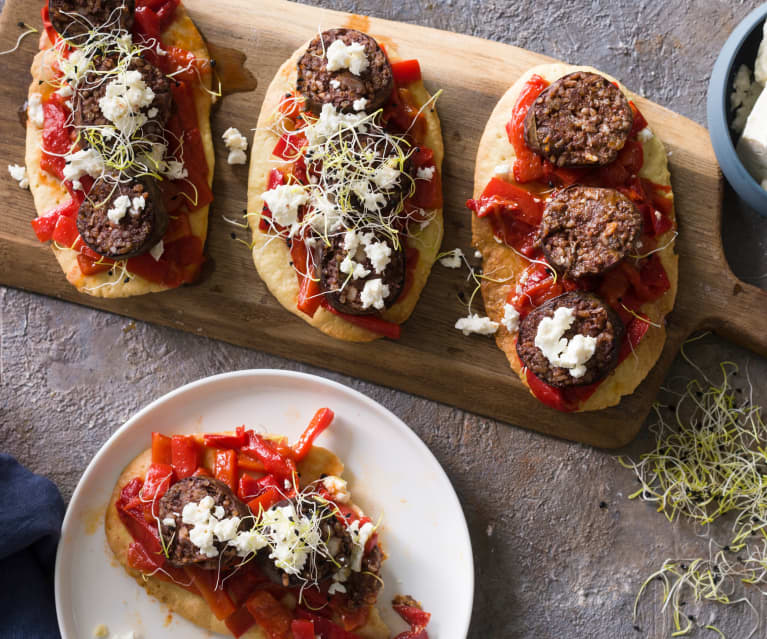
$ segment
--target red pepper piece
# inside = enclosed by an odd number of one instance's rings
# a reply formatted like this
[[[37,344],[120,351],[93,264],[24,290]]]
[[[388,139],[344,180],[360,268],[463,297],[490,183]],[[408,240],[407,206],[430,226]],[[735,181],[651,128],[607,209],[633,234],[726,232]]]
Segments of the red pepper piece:
[[[139,39],[149,40],[153,39],[160,43],[161,28],[159,19],[156,13],[148,6],[137,6],[134,13],[134,21],[133,32]]]
[[[51,43],[51,44],[55,44],[58,38],[58,34],[53,27],[50,19],[49,12],[49,7],[47,1],[41,9],[41,14],[43,26],[46,33]]]
[[[271,486],[279,488],[280,484],[273,474],[269,474],[257,480],[247,473],[243,473],[239,480],[237,491],[239,498],[244,501],[248,501],[258,496],[264,492],[267,487]]]
[[[267,510],[280,501],[284,499],[284,496],[280,489],[274,486],[267,486],[260,495],[249,501],[247,505],[253,513],[257,515],[262,510],[266,511]]]
[[[315,632],[319,635],[321,639],[361,639],[360,635],[348,631],[339,626],[327,618],[300,607],[297,607],[294,612],[297,618],[311,620],[314,622]]]
[[[314,274],[313,269],[308,260],[308,255],[306,246],[304,241],[299,238],[295,238],[291,243],[290,251],[293,264],[297,274],[299,285],[299,291],[297,299],[297,308],[309,316],[313,317],[320,305],[323,297],[318,281],[314,279]]]
[[[49,214],[45,216],[39,217],[30,222],[37,237],[40,242],[45,242],[52,239],[53,234],[59,214],[54,212],[54,214]]]
[[[280,478],[291,478],[295,470],[295,465],[291,459],[283,457],[276,449],[273,444],[264,439],[261,435],[252,431],[247,431],[248,437],[248,443],[242,448],[242,452],[262,462],[267,472],[272,473]]]
[[[189,130],[197,128],[198,124],[197,113],[192,88],[185,82],[181,80],[177,83],[170,83],[176,109],[177,116],[182,130]]]
[[[427,626],[430,620],[431,614],[416,606],[408,605],[402,605],[398,604],[393,606],[393,608],[405,622],[412,626],[424,628]]]
[[[292,161],[297,159],[301,153],[301,148],[307,144],[306,137],[302,131],[291,133],[286,133],[282,135],[276,144],[271,154],[284,160]]]
[[[193,566],[186,566],[184,570],[195,586],[215,617],[220,620],[225,620],[236,612],[236,608],[225,589],[215,589],[218,576],[217,571],[213,570],[206,570]]]
[[[225,624],[234,637],[239,637],[249,630],[256,623],[253,617],[245,607],[238,609],[228,617],[225,619]]]
[[[149,520],[145,513],[144,504],[139,496],[143,483],[142,479],[134,478],[123,489],[116,503],[118,514],[123,524],[127,528],[133,539],[141,544],[150,555],[161,555],[161,547],[156,523],[150,516]]]
[[[152,463],[170,464],[172,463],[171,452],[171,438],[162,434],[157,432],[153,432],[151,440],[151,455]]]
[[[147,552],[143,545],[134,541],[130,543],[127,554],[128,564],[133,568],[145,574],[151,574],[156,572],[164,563],[164,558],[161,556],[153,555]]]
[[[207,477],[211,477],[213,476],[209,470],[203,466],[199,466],[195,471],[192,476],[198,477],[201,476]]]
[[[646,120],[642,114],[635,105],[633,101],[629,101],[630,106],[632,110],[633,116],[633,122],[632,129],[629,135],[630,138],[634,138],[638,132],[648,126],[648,124]]]
[[[321,408],[316,413],[299,439],[293,446],[293,457],[296,462],[300,462],[309,452],[312,447],[314,440],[330,425],[334,418],[334,412],[328,408]]]
[[[71,147],[71,143],[67,121],[67,115],[65,107],[60,104],[55,100],[48,100],[43,103],[44,121],[42,139],[42,147],[44,151],[41,160],[41,167],[60,179],[64,179],[63,169],[66,161],[61,156],[69,151]]]
[[[247,601],[245,606],[270,639],[290,639],[292,614],[285,606],[269,593],[264,590],[257,590]]]
[[[238,470],[237,463],[237,454],[235,450],[228,449],[216,451],[214,467],[214,477],[226,483],[234,492],[237,488],[237,474]]]
[[[273,190],[278,186],[284,184],[284,175],[277,169],[272,169],[269,174],[267,182],[267,190]],[[262,216],[259,222],[259,231],[266,232],[272,228],[272,225],[266,220],[271,220],[272,214],[265,202],[262,211]]]
[[[263,584],[268,583],[269,579],[259,568],[255,566],[255,562],[250,562],[229,576],[226,580],[225,585],[232,601],[238,606],[243,606],[250,595]]]
[[[526,369],[526,380],[534,396],[540,401],[550,407],[561,412],[573,412],[578,406],[569,405],[560,390],[547,384],[534,375],[529,369]]]
[[[225,449],[238,449],[245,445],[247,440],[245,426],[238,426],[234,434],[204,434],[203,438],[205,445],[212,448]]]
[[[294,619],[291,623],[291,629],[294,639],[315,639],[314,623],[312,620],[298,619]]]
[[[264,464],[260,461],[243,454],[238,454],[238,466],[240,470],[262,473],[266,472]]]
[[[175,480],[173,468],[169,464],[161,463],[153,463],[148,467],[140,497],[145,501],[151,502],[152,506],[152,513],[156,516],[156,502],[164,495]]]
[[[95,260],[91,257],[81,253],[77,255],[77,260],[78,266],[83,275],[92,275],[109,270],[115,263],[111,261],[102,261],[102,258],[96,259]]]
[[[419,146],[415,152],[411,155],[411,160],[414,171],[420,168],[434,168],[433,176],[430,180],[418,179],[415,182],[415,194],[409,199],[409,203],[413,206],[427,210],[441,207],[443,203],[442,196],[442,190],[441,175],[435,164],[433,150],[423,146]]]
[[[52,236],[52,240],[62,246],[67,248],[71,248],[79,238],[79,232],[76,225],[75,219],[71,217],[62,216],[58,217]]]
[[[533,75],[524,86],[513,109],[511,119],[506,127],[508,138],[514,149],[516,157],[513,168],[514,177],[518,182],[523,183],[540,179],[543,174],[543,165],[541,156],[530,149],[527,145],[524,138],[524,121],[529,109],[540,94],[550,84],[539,75]]]
[[[403,60],[391,63],[392,72],[395,83],[399,86],[410,84],[422,80],[422,75],[420,65],[417,59]]]
[[[199,445],[193,436],[177,435],[173,435],[171,441],[171,451],[172,465],[179,480],[191,476],[195,471],[199,465],[200,455]]]
[[[321,305],[324,309],[342,318],[348,322],[375,333],[391,339],[399,339],[401,336],[401,325],[373,316],[359,316],[351,315],[339,312],[323,299]]]

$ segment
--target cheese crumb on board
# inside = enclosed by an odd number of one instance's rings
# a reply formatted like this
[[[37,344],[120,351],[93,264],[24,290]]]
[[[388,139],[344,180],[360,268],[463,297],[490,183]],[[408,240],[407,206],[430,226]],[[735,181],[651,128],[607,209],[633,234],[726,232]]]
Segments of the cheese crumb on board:
[[[222,137],[229,152],[227,160],[228,164],[233,165],[238,165],[245,164],[247,160],[246,152],[248,144],[247,140],[236,127],[230,127],[223,133]]]
[[[9,173],[14,180],[18,182],[18,186],[23,189],[29,189],[29,182],[25,166],[13,164],[14,165],[8,165],[8,169]]]
[[[457,320],[455,324],[455,329],[462,331],[465,336],[472,334],[487,335],[496,334],[499,324],[492,321],[487,317],[480,316],[477,314],[469,314],[468,316]]]

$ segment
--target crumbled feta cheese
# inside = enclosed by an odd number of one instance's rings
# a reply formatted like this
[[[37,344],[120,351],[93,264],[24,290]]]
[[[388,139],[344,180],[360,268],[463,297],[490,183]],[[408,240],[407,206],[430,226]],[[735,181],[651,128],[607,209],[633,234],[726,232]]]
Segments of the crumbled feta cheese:
[[[380,274],[384,272],[386,266],[390,263],[392,251],[391,247],[386,242],[383,241],[379,242],[373,242],[366,245],[364,249],[366,255],[370,261],[376,273]]]
[[[747,119],[753,108],[762,90],[762,85],[756,82],[751,82],[751,70],[745,65],[741,65],[736,74],[733,84],[733,90],[730,96],[731,109],[735,115],[731,124],[731,128],[738,133],[742,132],[745,127]]]
[[[439,260],[440,264],[445,267],[455,269],[461,267],[464,254],[460,248],[455,248],[447,255]]]
[[[365,309],[372,307],[378,310],[382,310],[385,305],[385,300],[388,296],[390,292],[389,286],[383,283],[381,278],[367,280],[360,294],[360,300],[362,304],[362,308]]]
[[[504,315],[501,322],[508,331],[512,333],[517,331],[519,323],[519,314],[515,307],[508,303],[506,303],[504,307]]]
[[[750,174],[759,182],[767,178],[767,90],[764,90],[758,99],[747,119],[746,125],[737,146],[737,154]]]
[[[564,337],[565,332],[571,327],[575,320],[573,309],[565,307],[558,307],[555,312],[553,317],[545,317],[540,321],[535,338],[535,345],[552,365],[568,369],[570,374],[574,378],[582,377],[587,371],[585,364],[593,355],[596,347],[596,338],[580,334],[576,334],[569,340]]]
[[[395,185],[400,177],[401,173],[400,171],[387,164],[382,164],[376,168],[373,178],[374,183],[379,187],[383,189],[388,189]]]
[[[155,118],[159,113],[159,109],[158,109],[154,107],[152,109],[151,107],[147,113],[148,118],[151,119]]]
[[[332,595],[336,593],[346,593],[347,591],[346,587],[342,584],[338,582],[333,581],[328,589],[328,595]]]
[[[13,164],[14,165],[8,165],[8,170],[10,175],[14,180],[18,182],[18,186],[23,189],[29,189],[29,182],[25,166]]]
[[[341,214],[337,207],[325,194],[314,192],[311,198],[311,207],[312,205],[311,217],[309,221],[313,229],[321,235],[326,235],[333,231],[337,230],[341,223]]]
[[[222,136],[225,142],[226,147],[229,151],[228,160],[229,165],[240,164],[245,164],[247,160],[246,152],[248,144],[247,140],[240,132],[237,128],[231,127],[226,130]]]
[[[95,178],[100,176],[104,170],[104,163],[100,154],[94,148],[89,148],[65,155],[65,165],[63,171],[64,179],[72,181],[73,183],[85,175],[88,175]],[[80,190],[80,185],[76,184],[75,189]]]
[[[475,250],[474,255],[475,258],[480,259],[482,258],[482,254],[479,250]]]
[[[498,328],[498,323],[492,321],[487,317],[483,317],[476,314],[470,314],[466,317],[460,318],[455,322],[455,328],[463,332],[464,335],[467,336],[473,333],[484,335],[490,335],[495,334]]]
[[[144,81],[141,72],[134,70],[128,70],[120,73],[106,85],[104,96],[99,99],[99,107],[105,118],[114,123],[118,130],[127,136],[132,136],[147,120],[147,115],[141,111],[150,106],[155,98],[155,93]]]
[[[44,124],[44,114],[42,104],[42,96],[38,93],[33,93],[28,100],[27,113],[30,121],[38,128],[42,128]]]
[[[340,88],[340,81],[336,79],[333,79],[329,81],[332,88],[336,89]]]
[[[370,271],[364,267],[364,265],[355,261],[350,254],[347,254],[339,266],[339,270],[343,273],[352,276],[352,279],[358,279],[363,278],[369,275]]]
[[[375,528],[371,522],[367,522],[360,527],[359,520],[355,520],[347,529],[353,544],[350,565],[352,571],[357,572],[361,572],[361,564],[364,553],[364,549],[367,542],[373,533]]]
[[[364,133],[366,129],[362,123],[368,116],[364,113],[338,113],[334,106],[330,102],[323,105],[320,115],[316,121],[310,124],[303,129],[309,145],[313,146],[321,143],[332,137],[337,135],[345,129],[355,129]]]
[[[494,175],[501,177],[504,177],[508,175],[511,169],[510,165],[506,164],[498,164],[494,169]]]
[[[233,540],[229,541],[228,545],[235,548],[239,557],[246,557],[255,553],[267,546],[267,541],[265,537],[255,530],[240,531]]]
[[[436,167],[432,166],[427,167],[419,167],[416,173],[416,178],[419,179],[429,181],[433,179],[435,173]]]
[[[639,131],[637,135],[638,139],[642,142],[647,142],[652,139],[654,135],[652,131],[649,127],[645,127]]]
[[[166,526],[171,528],[175,528],[176,526],[175,518],[170,516],[168,517],[167,517],[162,520],[162,524]]]
[[[271,551],[269,557],[274,560],[275,566],[290,575],[296,575],[300,573],[309,558],[312,549],[322,542],[319,528],[314,521],[304,516],[299,517],[293,504],[291,503],[281,507],[274,507],[262,513],[261,518],[261,523],[264,527],[266,540]]]
[[[328,492],[333,500],[339,503],[348,503],[350,500],[350,494],[348,490],[348,483],[343,479],[335,475],[328,475],[322,480],[325,488]]]
[[[277,224],[284,227],[292,227],[297,224],[299,208],[307,203],[309,199],[305,186],[296,184],[280,185],[275,188],[263,193],[262,197],[269,209],[272,216],[272,220]]]
[[[370,182],[366,180],[356,180],[350,183],[351,190],[359,199],[362,203],[364,208],[368,211],[374,212],[379,210],[386,202],[386,198],[385,193],[374,191]]]
[[[367,105],[368,101],[366,98],[360,98],[355,100],[354,99],[352,106],[355,111],[359,112],[364,111]]]
[[[73,49],[67,58],[59,57],[57,61],[63,74],[62,82],[67,82],[71,84],[76,85],[80,78],[85,75],[89,66],[85,55],[81,49]]]
[[[161,171],[170,181],[184,179],[188,177],[188,171],[182,162],[174,159],[172,159],[162,164]]]
[[[214,499],[210,496],[204,496],[199,503],[191,502],[186,504],[182,511],[182,522],[190,526],[189,533],[189,540],[208,558],[216,557],[219,553],[216,542],[225,543],[236,548],[239,556],[246,556],[260,542],[249,531],[237,532],[241,521],[237,516],[224,518],[225,510],[220,506],[214,506]]]
[[[339,39],[334,41],[326,50],[327,64],[327,70],[332,72],[348,68],[352,74],[359,76],[363,72],[369,67],[369,61],[365,53],[365,48],[363,44],[356,42],[348,45]]]
[[[120,195],[114,200],[113,205],[107,212],[107,219],[114,224],[118,224],[123,219],[127,212],[127,211],[131,204],[129,196],[125,195]]]
[[[64,83],[59,89],[54,92],[62,98],[68,98],[72,96],[74,92],[73,87],[68,83]]]
[[[155,261],[159,261],[164,252],[164,245],[163,240],[161,240],[150,249],[149,253]]]

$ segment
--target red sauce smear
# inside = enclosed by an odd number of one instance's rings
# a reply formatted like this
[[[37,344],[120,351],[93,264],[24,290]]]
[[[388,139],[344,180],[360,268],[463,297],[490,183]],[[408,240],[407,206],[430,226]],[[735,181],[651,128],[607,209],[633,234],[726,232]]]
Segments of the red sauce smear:
[[[327,594],[328,585],[303,589],[301,605],[292,610],[281,601],[288,593],[298,599],[299,589],[272,583],[253,560],[238,569],[222,573],[197,567],[175,568],[164,556],[156,519],[158,501],[175,482],[186,477],[197,475],[212,476],[228,484],[255,514],[284,499],[284,480],[292,481],[297,465],[309,454],[314,441],[334,420],[333,410],[322,408],[315,415],[301,437],[291,446],[266,439],[253,431],[239,426],[234,433],[205,434],[202,438],[184,435],[167,436],[156,432],[152,434],[150,466],[143,478],[135,478],[122,487],[116,506],[119,517],[132,538],[127,557],[130,567],[154,578],[171,582],[203,598],[213,614],[224,623],[235,637],[239,637],[257,623],[272,639],[290,639],[299,636],[358,639],[354,631],[367,623],[369,608],[353,608],[347,596],[341,593]],[[333,502],[337,509],[337,517],[348,525],[356,520],[362,525],[370,520],[343,504]],[[378,544],[378,536],[373,534],[365,547],[366,553]],[[321,485],[318,491],[322,497],[332,502],[332,496]],[[311,635],[300,634],[311,627]],[[292,489],[287,497],[296,496]]]
[[[193,282],[198,278],[204,258],[202,240],[193,233],[189,219],[190,212],[211,204],[213,197],[208,181],[209,168],[205,157],[194,97],[201,89],[198,74],[210,73],[209,61],[197,61],[192,53],[177,47],[167,47],[167,55],[159,56],[154,49],[142,54],[165,74],[186,69],[175,76],[172,86],[174,109],[166,127],[171,134],[170,139],[183,139],[182,158],[189,175],[188,180],[162,181],[158,183],[170,221],[168,230],[163,238],[164,252],[158,261],[148,254],[129,259],[126,266],[128,273],[170,287]],[[75,219],[85,193],[73,191],[69,182],[64,182],[71,199],[31,222],[39,241],[52,241],[77,251],[78,264],[84,276],[112,270],[116,262],[97,254],[84,244],[77,231]],[[63,181],[64,158],[60,156],[70,151],[77,132],[66,124],[70,112],[64,100],[54,92],[43,100],[44,121],[41,169]],[[133,36],[135,41],[160,40],[160,35],[173,21],[179,0],[137,0]],[[51,41],[55,43],[59,36],[51,27],[46,4],[42,12],[44,25]],[[81,179],[86,194],[92,182],[88,177]]]
[[[657,253],[646,255],[657,248],[657,238],[675,227],[672,219],[673,201],[666,196],[671,188],[639,177],[644,161],[643,147],[636,134],[647,126],[647,122],[632,101],[634,123],[629,138],[615,161],[603,167],[566,169],[556,167],[529,148],[524,139],[524,121],[529,108],[549,83],[538,75],[533,75],[524,86],[513,109],[505,131],[516,155],[512,171],[516,182],[509,182],[497,177],[492,178],[478,199],[468,201],[467,206],[479,217],[487,217],[496,238],[531,260],[544,260],[536,241],[546,200],[556,189],[576,184],[615,188],[633,201],[642,214],[644,222],[641,253],[647,257],[626,260],[602,276],[572,281],[556,276],[542,263],[531,261],[507,299],[523,317],[546,301],[571,290],[595,291],[620,315],[627,331],[618,360],[623,361],[638,345],[649,328],[649,319],[641,313],[641,305],[659,299],[671,286]],[[586,386],[558,389],[547,384],[525,369],[526,380],[534,395],[542,402],[562,412],[573,412],[597,390],[601,382]]]

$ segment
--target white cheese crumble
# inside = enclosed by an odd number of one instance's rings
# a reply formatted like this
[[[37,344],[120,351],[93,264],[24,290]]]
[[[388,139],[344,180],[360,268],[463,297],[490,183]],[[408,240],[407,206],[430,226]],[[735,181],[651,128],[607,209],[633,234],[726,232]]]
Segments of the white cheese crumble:
[[[652,139],[654,135],[652,131],[649,127],[645,127],[639,131],[637,135],[638,139],[642,142],[647,142]]]
[[[226,130],[222,136],[224,140],[226,147],[229,151],[227,162],[231,165],[238,164],[245,164],[247,159],[246,152],[248,144],[247,140],[236,127],[231,127]]]
[[[12,165],[8,165],[8,170],[10,175],[14,180],[18,182],[18,186],[23,189],[29,189],[29,182],[27,174],[26,167],[24,166],[14,164]]]
[[[344,274],[351,275],[354,280],[366,277],[370,274],[370,271],[364,267],[364,265],[355,261],[350,254],[347,254],[339,266],[339,270]]]
[[[735,115],[731,124],[731,128],[737,133],[742,132],[746,124],[747,119],[753,108],[762,90],[762,85],[757,82],[751,82],[751,70],[745,65],[741,65],[736,74],[733,84],[733,90],[730,96],[731,108]]]
[[[168,517],[167,517],[162,520],[162,524],[168,527],[174,528],[176,527],[175,518],[170,516]]]
[[[118,224],[125,216],[129,212],[132,216],[136,216],[144,209],[146,201],[143,197],[137,197],[131,198],[126,195],[121,195],[114,199],[113,206],[107,212],[107,218],[114,224]]]
[[[386,203],[386,197],[383,192],[375,191],[371,182],[364,180],[355,180],[350,185],[352,191],[360,200],[367,211],[376,212]]]
[[[354,99],[352,106],[355,111],[359,112],[364,111],[367,105],[368,101],[366,98],[360,98],[355,100]]]
[[[191,502],[186,504],[182,511],[182,522],[190,526],[189,533],[189,539],[200,552],[209,558],[217,557],[219,552],[215,542],[224,543],[235,548],[239,557],[243,557],[266,546],[266,541],[263,536],[251,531],[237,532],[241,521],[239,517],[235,516],[224,518],[225,510],[220,506],[214,506],[214,499],[210,496],[205,496],[199,503]]]
[[[365,47],[361,43],[355,42],[349,45],[339,39],[334,41],[326,50],[327,64],[327,70],[332,72],[348,68],[352,74],[359,76],[363,72],[369,67],[369,61],[365,53]]]
[[[140,72],[136,70],[128,70],[118,74],[118,76],[106,85],[105,94],[99,101],[99,106],[104,117],[111,121],[125,135],[130,137],[148,120],[147,115],[141,111],[150,106],[155,97],[153,90],[147,86]]]
[[[86,174],[94,178],[98,177],[104,172],[104,163],[100,154],[95,149],[91,148],[64,155],[65,165],[63,171],[64,179],[72,181],[73,187],[77,190],[83,189],[78,180]]]
[[[482,335],[490,335],[495,334],[498,328],[498,323],[492,321],[487,317],[483,317],[476,314],[469,314],[468,316],[457,320],[455,324],[455,329],[462,331],[465,336],[475,333]]]
[[[59,89],[54,92],[62,98],[68,98],[72,96],[74,92],[72,86],[68,83],[64,83]]]
[[[367,522],[360,527],[359,520],[355,520],[347,529],[353,543],[350,567],[353,572],[361,572],[361,564],[364,553],[365,546],[373,533],[375,529],[372,523]]]
[[[373,178],[374,183],[379,187],[383,189],[388,189],[396,184],[401,175],[401,172],[388,164],[382,164],[376,168]]]
[[[475,250],[474,257],[478,259],[480,259],[482,258],[482,254],[479,250]]]
[[[289,185],[280,185],[275,188],[263,193],[262,197],[269,209],[271,213],[273,221],[283,227],[292,227],[297,224],[299,208],[307,203],[309,199],[305,186],[296,184]]]
[[[464,254],[460,248],[455,248],[447,255],[439,260],[440,264],[445,267],[455,269],[461,267]]]
[[[338,134],[345,129],[356,129],[364,133],[366,128],[361,124],[368,116],[364,113],[338,113],[332,104],[327,103],[323,105],[320,115],[316,121],[307,126],[303,129],[307,140],[311,146],[317,145]]]
[[[336,79],[333,79],[329,81],[332,88],[336,89],[340,88],[340,81]]]
[[[310,519],[304,516],[299,517],[293,504],[291,503],[281,507],[273,507],[262,514],[261,522],[265,529],[266,540],[271,550],[269,558],[274,560],[275,566],[290,575],[298,575],[308,560],[313,548],[317,547],[322,541],[318,526]]]
[[[388,296],[390,292],[389,286],[383,283],[382,278],[377,278],[366,281],[364,286],[360,294],[360,300],[362,304],[362,308],[365,309],[372,307],[378,310],[382,310],[385,305],[385,300]]]
[[[509,164],[498,164],[494,169],[494,175],[501,177],[507,176],[511,172],[511,168]]]
[[[339,503],[348,503],[350,500],[350,494],[348,490],[348,483],[343,479],[335,475],[328,475],[322,480],[325,488],[333,500]]]
[[[174,159],[164,162],[162,173],[170,180],[180,180],[188,177],[188,171],[182,162]]]
[[[504,315],[501,322],[506,329],[511,333],[518,331],[519,321],[519,314],[513,305],[506,303],[504,307]]]
[[[419,167],[416,173],[416,178],[422,180],[429,181],[433,179],[435,173],[436,167],[432,166],[428,167]]]
[[[372,242],[367,244],[364,249],[366,255],[370,261],[376,273],[380,274],[384,272],[385,269],[391,260],[392,249],[386,242],[381,241],[379,242]]]
[[[737,154],[750,174],[760,183],[767,178],[767,90],[764,90],[756,102],[748,118],[742,135],[737,145]]]
[[[44,124],[44,113],[42,105],[42,96],[38,93],[34,93],[29,97],[27,111],[30,121],[38,128],[42,128]]]
[[[150,249],[149,253],[155,261],[159,261],[164,252],[164,245],[163,240],[161,240]]]
[[[571,327],[575,320],[573,309],[565,307],[558,307],[555,312],[553,317],[544,317],[539,324],[535,338],[535,345],[543,354],[552,365],[568,369],[570,374],[574,378],[582,377],[587,371],[585,364],[593,356],[596,346],[596,338],[579,334],[575,335],[569,340],[562,336]]]

